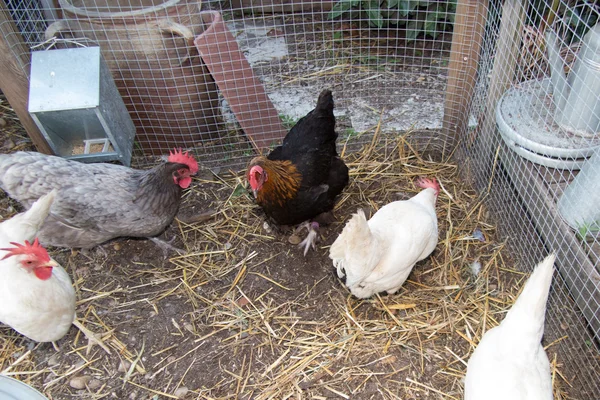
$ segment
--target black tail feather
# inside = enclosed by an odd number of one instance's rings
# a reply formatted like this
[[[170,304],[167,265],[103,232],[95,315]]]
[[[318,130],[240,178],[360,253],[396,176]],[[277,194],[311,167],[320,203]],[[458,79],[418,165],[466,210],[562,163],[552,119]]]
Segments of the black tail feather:
[[[333,112],[334,107],[334,103],[333,96],[331,90],[327,89],[325,89],[320,93],[315,110],[331,112]]]

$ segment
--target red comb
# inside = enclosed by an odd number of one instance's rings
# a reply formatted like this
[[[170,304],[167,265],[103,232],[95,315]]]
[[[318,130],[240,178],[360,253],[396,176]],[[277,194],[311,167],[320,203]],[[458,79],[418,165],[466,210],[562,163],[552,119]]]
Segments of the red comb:
[[[179,163],[187,165],[193,175],[198,171],[198,164],[196,160],[195,160],[193,156],[189,155],[187,151],[184,153],[181,148],[179,149],[175,149],[169,153],[168,162]]]
[[[433,188],[437,196],[438,193],[439,195],[440,188],[439,184],[435,178],[431,179],[420,177],[415,182],[415,184],[419,187],[423,189],[429,188]]]
[[[29,241],[25,240],[24,244],[20,244],[15,242],[10,242],[11,245],[16,246],[12,248],[4,248],[0,249],[0,250],[8,252],[2,259],[5,259],[15,255],[26,254],[32,254],[36,256],[41,262],[45,263],[50,261],[50,258],[45,248],[41,246],[37,238],[31,244]]]

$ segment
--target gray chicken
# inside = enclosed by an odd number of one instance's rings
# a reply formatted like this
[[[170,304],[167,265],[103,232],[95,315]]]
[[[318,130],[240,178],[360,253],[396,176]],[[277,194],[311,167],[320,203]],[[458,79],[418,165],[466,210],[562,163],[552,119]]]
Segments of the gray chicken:
[[[40,197],[56,188],[57,194],[49,215],[37,235],[43,245],[89,249],[116,237],[146,237],[152,239],[166,250],[169,245],[153,237],[164,231],[178,212],[182,191],[191,184],[192,176],[199,170],[196,160],[186,152],[176,150],[171,152],[166,162],[148,170],[138,170],[118,165],[102,163],[87,164],[33,152],[20,152],[0,155],[0,186],[8,195],[28,208]]]

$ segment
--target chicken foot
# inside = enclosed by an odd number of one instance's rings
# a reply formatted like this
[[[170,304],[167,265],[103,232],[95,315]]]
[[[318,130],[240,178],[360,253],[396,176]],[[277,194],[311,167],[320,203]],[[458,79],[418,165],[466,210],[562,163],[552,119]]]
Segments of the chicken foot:
[[[106,352],[110,355],[111,354],[110,349],[106,346],[102,340],[102,338],[98,338],[98,335],[88,329],[75,317],[73,323],[85,336],[88,340],[88,348],[86,353],[88,353],[92,345],[96,344],[102,348]]]
[[[294,232],[296,233],[304,229],[308,231],[307,235],[304,240],[298,244],[298,248],[304,248],[303,254],[306,256],[308,252],[309,248],[316,250],[316,244],[318,237],[319,222],[312,221],[314,222],[305,221],[296,228]]]
[[[175,237],[169,241],[167,241],[160,239],[156,237],[149,237],[148,239],[155,243],[158,247],[160,247],[163,253],[163,255],[165,259],[167,258],[170,251],[174,251],[180,254],[185,254],[185,250],[179,248],[172,245],[171,243],[174,241]]]

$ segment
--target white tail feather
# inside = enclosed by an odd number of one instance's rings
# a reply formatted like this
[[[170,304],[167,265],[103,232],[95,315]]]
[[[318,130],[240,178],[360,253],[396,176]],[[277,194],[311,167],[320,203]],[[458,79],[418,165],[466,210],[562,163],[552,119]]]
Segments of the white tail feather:
[[[534,342],[539,344],[543,335],[546,307],[554,269],[555,254],[551,254],[538,264],[525,284],[521,293],[502,323],[503,329],[512,332],[518,332]]]
[[[346,225],[341,233],[331,247],[329,256],[333,261],[338,273],[339,278],[348,275],[348,280],[353,280],[368,274],[378,261],[369,260],[380,253],[371,251],[374,239],[363,210],[359,209],[351,218]],[[347,281],[348,286],[351,283]]]
[[[6,245],[11,241],[21,242],[25,240],[32,241],[37,235],[42,225],[48,216],[52,205],[57,194],[57,190],[52,190],[51,192],[41,197],[25,212],[16,215],[10,219],[2,223],[1,228],[3,240],[8,242],[2,245]]]

